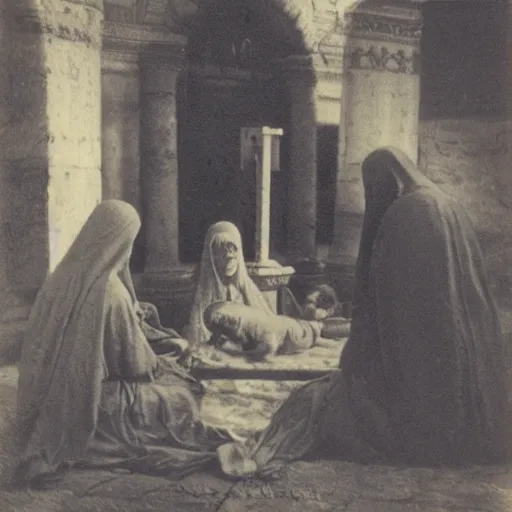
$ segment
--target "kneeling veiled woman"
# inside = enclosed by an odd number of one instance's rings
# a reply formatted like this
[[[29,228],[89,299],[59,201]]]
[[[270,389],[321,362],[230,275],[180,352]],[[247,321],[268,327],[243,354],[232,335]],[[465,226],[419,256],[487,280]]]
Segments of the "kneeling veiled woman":
[[[483,257],[474,229],[462,207],[421,174],[404,154],[395,149],[380,149],[369,155],[363,164],[366,207],[356,273],[356,287],[351,334],[340,359],[340,369],[329,376],[309,383],[293,392],[272,418],[268,427],[243,444],[228,444],[218,449],[224,472],[231,474],[246,474],[262,471],[273,464],[320,454],[329,454],[338,458],[363,462],[379,461],[433,466],[501,462],[510,456],[510,436],[506,355],[497,309],[489,289]]]
[[[69,465],[90,466],[120,466],[136,471],[178,477],[216,461],[216,447],[232,439],[230,434],[205,425],[200,419],[199,410],[203,387],[169,357],[155,355],[140,326],[139,310],[128,266],[133,243],[140,226],[139,216],[131,206],[121,201],[109,200],[97,206],[62,261],[42,286],[31,312],[22,352],[18,388],[18,416],[23,452],[20,475],[25,482],[33,484],[48,482]]]

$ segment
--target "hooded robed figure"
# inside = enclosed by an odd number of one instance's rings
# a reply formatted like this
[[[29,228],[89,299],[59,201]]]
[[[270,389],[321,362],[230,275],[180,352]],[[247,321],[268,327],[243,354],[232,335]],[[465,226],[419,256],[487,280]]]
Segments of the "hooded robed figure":
[[[17,409],[23,453],[20,474],[27,483],[43,482],[70,465],[99,466],[120,466],[136,471],[181,476],[216,460],[215,448],[231,438],[230,434],[203,424],[198,415],[203,388],[169,357],[155,355],[142,330],[135,293],[128,265],[134,240],[140,226],[140,220],[134,208],[122,201],[110,200],[98,204],[63,259],[41,288],[31,311],[20,360]]]
[[[412,161],[399,150],[384,148],[371,153],[362,164],[366,206],[357,265],[351,334],[340,359],[340,369],[329,376],[309,383],[293,392],[272,418],[268,427],[243,444],[228,444],[218,449],[224,471],[231,474],[248,474],[262,471],[273,464],[321,454],[362,462],[392,462],[432,466],[501,462],[510,456],[510,437],[506,349],[502,338],[498,312],[489,288],[484,261],[475,231],[463,208],[417,170]]]

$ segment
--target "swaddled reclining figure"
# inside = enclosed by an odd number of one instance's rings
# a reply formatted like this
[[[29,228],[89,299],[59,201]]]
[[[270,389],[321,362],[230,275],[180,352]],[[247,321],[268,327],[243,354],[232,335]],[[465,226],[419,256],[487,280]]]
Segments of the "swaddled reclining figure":
[[[206,326],[212,334],[208,343],[232,355],[244,355],[248,360],[259,361],[277,355],[285,355],[301,353],[314,346],[321,335],[322,323],[317,321],[301,320],[274,314],[239,303],[228,301],[218,301],[211,304],[205,309],[203,319]],[[236,347],[230,349],[228,341]]]

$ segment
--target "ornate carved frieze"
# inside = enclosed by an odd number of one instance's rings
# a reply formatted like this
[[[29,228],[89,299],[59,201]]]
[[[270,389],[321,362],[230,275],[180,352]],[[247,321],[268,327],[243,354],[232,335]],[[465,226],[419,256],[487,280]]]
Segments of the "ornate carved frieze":
[[[61,0],[57,2],[24,2],[20,0],[9,11],[9,17],[12,22],[14,30],[43,36],[50,44],[53,38],[83,44],[87,47],[98,48],[101,44],[101,24],[103,20],[103,2],[96,0]]]
[[[289,275],[271,276],[251,275],[252,280],[253,280],[258,288],[262,291],[273,291],[285,286],[287,286],[290,280],[291,276]]]
[[[344,33],[352,37],[382,41],[390,41],[400,43],[404,43],[415,46],[419,46],[422,26],[421,17],[419,10],[409,9],[387,8],[383,7],[378,10],[357,10],[346,15],[344,26]]]
[[[100,24],[103,18],[103,12],[94,2],[90,4],[86,3],[88,16],[84,18],[77,16],[69,16],[73,12],[70,7],[66,7],[67,11],[50,13],[40,9],[23,9],[15,10],[13,14],[13,21],[15,30],[36,34],[40,34],[49,38],[55,38],[84,44],[89,47],[98,47],[101,41],[99,36],[100,32]]]
[[[420,70],[420,62],[419,53],[416,49],[411,50],[404,48],[391,48],[382,44],[358,45],[357,44],[347,49],[345,56],[345,69],[364,69],[385,72],[389,72],[410,75],[419,74]]]
[[[104,22],[103,34],[103,47],[102,64],[103,68],[115,72],[131,72],[134,66],[142,62],[157,62],[165,68],[179,70],[184,68],[186,63],[186,38],[181,35],[171,33],[163,27],[155,27],[108,22]]]
[[[250,277],[261,291],[274,291],[288,284],[292,275],[296,272],[293,267],[283,267],[279,265],[272,267],[260,267],[257,263],[251,262],[246,262],[247,268]]]
[[[119,23],[106,21],[103,28],[103,48],[110,50],[117,50],[127,52],[134,51],[138,52],[146,50],[159,51],[168,54],[175,50],[177,54],[182,54],[186,45],[186,38],[181,35],[171,33],[163,28]]]

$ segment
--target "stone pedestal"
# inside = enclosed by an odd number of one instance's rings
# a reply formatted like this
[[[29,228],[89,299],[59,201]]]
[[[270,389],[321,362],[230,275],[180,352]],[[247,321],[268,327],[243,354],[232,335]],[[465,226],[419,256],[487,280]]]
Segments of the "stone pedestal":
[[[246,263],[249,275],[256,285],[268,299],[274,312],[277,313],[278,295],[280,289],[288,285],[291,277],[295,272],[295,268],[288,266],[284,267],[272,260],[268,260],[266,265],[250,262]]]
[[[420,97],[419,60],[419,45],[421,30],[421,18],[419,7],[401,8],[383,5],[378,8],[359,8],[345,16],[345,48],[342,92],[339,158],[334,240],[329,252],[327,264],[329,273],[338,286],[338,291],[342,297],[350,296],[361,231],[362,218],[364,211],[364,195],[361,173],[361,164],[367,155],[379,147],[392,146],[401,149],[416,162],[418,155],[419,101]]]
[[[184,66],[183,49],[178,47],[164,51],[147,53],[141,63],[141,150],[142,186],[144,197],[144,218],[146,241],[146,274],[165,274],[170,272],[179,264],[178,179],[176,97],[176,90],[178,75]]]
[[[197,284],[194,265],[182,265],[163,274],[142,274],[134,276],[134,282],[139,300],[153,303],[158,308],[162,324],[178,330],[181,330],[188,322],[191,309]]]
[[[193,275],[194,267],[179,265],[179,217],[177,138],[177,118],[176,93],[179,74],[184,70],[186,62],[184,52],[186,38],[170,34],[174,39],[172,43],[149,47],[140,57],[140,72],[141,94],[140,100],[141,124],[141,183],[143,210],[143,225],[146,251],[144,272],[137,287],[139,296],[154,303],[158,308],[162,317],[162,321],[171,326],[180,327],[186,323],[192,302],[195,286]]]
[[[124,45],[109,40],[109,25],[107,25],[104,36],[102,63],[102,199],[120,199],[128,202],[140,211],[140,162],[139,141],[140,137],[139,70],[139,59],[137,48],[120,48]]]
[[[317,149],[316,124],[315,89],[316,79],[311,57],[296,56],[279,61],[280,71],[284,80],[289,101],[290,114],[289,119],[289,126],[287,135],[289,142],[288,197],[287,226],[287,240],[289,260],[293,264],[298,261],[316,258],[316,153]]]

